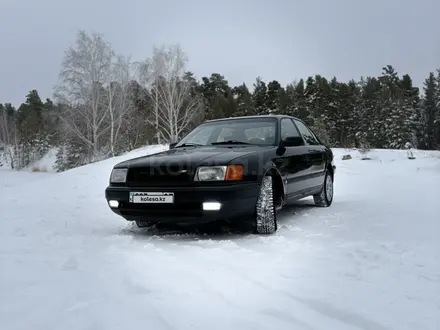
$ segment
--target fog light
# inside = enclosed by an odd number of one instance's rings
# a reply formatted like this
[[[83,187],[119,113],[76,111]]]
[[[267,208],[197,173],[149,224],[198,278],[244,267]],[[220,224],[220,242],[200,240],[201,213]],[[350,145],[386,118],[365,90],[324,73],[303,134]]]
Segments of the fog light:
[[[203,210],[208,211],[216,211],[220,210],[221,206],[221,203],[215,202],[204,202],[203,205]]]
[[[108,202],[110,207],[113,208],[118,208],[119,204],[119,202],[115,200],[111,200]]]

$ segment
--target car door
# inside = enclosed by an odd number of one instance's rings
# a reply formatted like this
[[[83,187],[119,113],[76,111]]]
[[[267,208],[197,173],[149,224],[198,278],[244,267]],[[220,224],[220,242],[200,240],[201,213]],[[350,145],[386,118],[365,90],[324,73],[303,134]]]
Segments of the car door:
[[[287,199],[294,198],[304,190],[308,187],[305,181],[310,173],[310,164],[306,161],[305,157],[307,153],[307,148],[304,144],[303,146],[285,146],[285,150],[283,154],[278,157],[275,162],[283,177],[287,190]],[[288,137],[301,137],[300,133],[294,124],[291,118],[282,118],[280,122],[280,139],[284,140]]]
[[[307,150],[306,161],[310,162],[310,170],[308,173],[308,177],[306,181],[308,190],[309,189],[315,190],[320,188],[324,180],[326,167],[326,149],[324,145],[322,145],[307,125],[300,120],[294,119],[293,121],[301,134],[305,142]]]

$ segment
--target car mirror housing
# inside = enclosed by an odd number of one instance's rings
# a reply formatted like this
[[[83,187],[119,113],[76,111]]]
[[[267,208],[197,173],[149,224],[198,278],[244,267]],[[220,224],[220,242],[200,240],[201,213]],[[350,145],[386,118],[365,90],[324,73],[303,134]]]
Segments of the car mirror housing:
[[[302,146],[304,145],[304,141],[302,137],[298,136],[293,136],[291,137],[286,137],[282,142],[282,144],[286,147],[291,147]]]

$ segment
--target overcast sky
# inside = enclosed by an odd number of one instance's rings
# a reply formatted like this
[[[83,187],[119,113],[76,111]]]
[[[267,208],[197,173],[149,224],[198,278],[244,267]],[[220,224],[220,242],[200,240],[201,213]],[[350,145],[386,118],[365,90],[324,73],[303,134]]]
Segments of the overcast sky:
[[[189,56],[189,69],[199,77],[216,72],[222,73],[231,84],[248,83],[250,88],[258,75],[265,80],[277,80],[284,84],[318,73],[326,77],[336,76],[340,80],[357,79],[361,76],[378,75],[385,64],[392,64],[400,74],[409,73],[419,87],[430,71],[440,68],[440,1],[436,0],[255,0],[70,0],[0,0],[0,103],[10,102],[19,106],[30,89],[38,89],[42,98],[51,97],[65,50],[74,43],[77,30],[100,31],[118,52],[132,55],[136,61],[148,57],[154,44],[180,43]]]

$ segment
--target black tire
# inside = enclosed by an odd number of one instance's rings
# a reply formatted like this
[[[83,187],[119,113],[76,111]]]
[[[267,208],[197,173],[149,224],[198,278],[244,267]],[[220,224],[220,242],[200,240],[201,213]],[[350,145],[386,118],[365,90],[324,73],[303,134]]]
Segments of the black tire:
[[[256,205],[255,216],[255,230],[257,234],[271,234],[277,231],[277,213],[275,209],[273,180],[273,177],[268,175],[263,178],[260,188],[260,190]]]
[[[143,221],[135,221],[137,226],[140,228],[147,228],[152,226],[153,225],[149,222]]]
[[[333,190],[333,176],[329,170],[326,170],[324,181],[321,191],[317,194],[313,195],[313,198],[316,206],[321,207],[328,207],[332,204],[333,200],[334,191]]]

